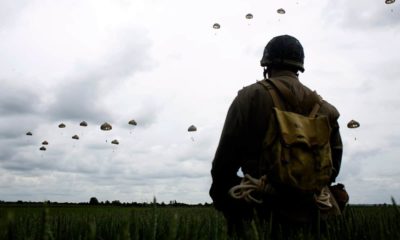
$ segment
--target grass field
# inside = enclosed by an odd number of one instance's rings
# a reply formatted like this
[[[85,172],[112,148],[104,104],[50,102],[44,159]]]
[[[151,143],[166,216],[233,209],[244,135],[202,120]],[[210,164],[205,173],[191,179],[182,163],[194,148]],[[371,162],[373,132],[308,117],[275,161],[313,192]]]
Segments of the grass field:
[[[211,207],[176,207],[155,205],[146,207],[129,207],[77,205],[66,206],[62,205],[43,204],[38,206],[19,205],[0,205],[0,239],[42,239],[46,240],[55,239],[105,239],[201,239],[228,239],[224,219],[222,215]],[[349,206],[346,210],[345,215],[339,218],[329,220],[326,224],[327,231],[321,239],[396,239],[400,239],[400,215],[398,207],[394,205],[364,206]],[[249,230],[251,239],[269,239],[268,226],[261,226],[254,222]],[[315,239],[315,236],[308,233],[301,233],[297,239]]]

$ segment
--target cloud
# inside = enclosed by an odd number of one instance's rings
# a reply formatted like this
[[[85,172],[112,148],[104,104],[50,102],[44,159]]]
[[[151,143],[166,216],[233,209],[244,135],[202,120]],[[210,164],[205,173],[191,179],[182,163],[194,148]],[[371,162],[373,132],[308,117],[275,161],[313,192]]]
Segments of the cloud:
[[[0,2],[0,32],[3,27],[11,24],[15,22],[15,18],[17,18],[29,5],[29,1],[25,0],[19,1],[8,0],[4,0]]]
[[[306,50],[306,71],[302,77],[325,98],[336,106],[342,114],[340,119],[344,148],[343,166],[339,178],[348,188],[353,202],[383,202],[388,192],[381,189],[390,184],[391,192],[398,192],[396,159],[398,155],[397,106],[399,48],[397,28],[399,20],[393,18],[398,12],[396,3],[391,6],[369,0],[364,3],[339,0],[335,2],[262,3],[235,1],[185,3],[174,1],[166,3],[158,1],[78,1],[31,1],[23,6],[8,0],[0,3],[0,56],[0,151],[0,195],[7,200],[22,200],[87,201],[94,195],[100,200],[149,201],[154,195],[161,201],[209,202],[210,169],[228,107],[240,88],[261,78],[262,70],[259,63],[265,43],[275,35],[290,34],[299,38]],[[345,128],[346,123],[353,118],[361,122],[361,127],[353,131]],[[111,132],[100,131],[99,127],[106,120],[114,126]],[[45,152],[38,151],[44,139],[51,143]],[[186,129],[193,123],[199,129],[191,136]],[[281,17],[276,13],[278,7],[284,7],[288,13]],[[217,33],[211,28],[214,22],[221,22],[221,28]],[[250,23],[243,17],[249,12],[255,15]],[[139,124],[133,129],[127,122],[133,118]],[[118,139],[120,143],[117,147],[110,144],[111,139]],[[85,128],[78,126],[83,119],[90,124]],[[68,126],[63,130],[56,126],[62,121]],[[75,133],[81,137],[77,142],[70,138]],[[28,131],[34,132],[30,138],[24,134]],[[227,3],[234,8],[225,9]]]
[[[78,120],[83,119],[94,120],[111,119],[109,106],[113,104],[108,103],[109,99],[113,103],[113,97],[109,94],[137,72],[149,70],[151,61],[149,56],[150,40],[145,37],[141,32],[134,29],[129,29],[124,31],[117,37],[118,41],[109,46],[109,52],[104,55],[101,59],[96,59],[95,62],[82,63],[83,67],[78,68],[78,72],[65,77],[65,79],[56,90],[54,96],[54,100],[50,105],[47,114],[53,119],[65,119]]]
[[[33,132],[33,134],[36,134],[35,130],[40,124],[43,120],[42,118],[36,115],[26,114],[19,114],[21,115],[0,116],[0,134],[2,138],[0,141],[4,141],[8,143],[3,147],[13,147],[16,142],[20,141],[22,137],[26,138],[28,136],[24,135],[29,131]]]
[[[361,1],[351,1],[341,0],[333,2],[328,2],[328,3],[323,14],[328,17],[325,19],[330,23],[336,23],[345,28],[348,28],[354,30],[379,29],[393,28],[400,25],[400,19],[397,14],[400,10],[400,5],[396,3],[392,4],[385,4],[384,1],[367,0]]]
[[[40,99],[36,92],[30,89],[27,89],[21,86],[17,86],[16,84],[12,84],[12,80],[1,79],[0,98],[0,115],[5,116],[30,114],[38,112],[40,103],[41,103]]]
[[[106,110],[102,106],[99,95],[97,83],[95,79],[92,80],[70,81],[63,84],[57,89],[54,95],[54,101],[50,103],[46,112],[47,115],[50,119],[63,121],[68,120],[91,120],[106,119],[110,118]]]
[[[343,157],[340,174],[339,175],[339,181],[343,181],[345,182],[351,178],[362,175],[365,171],[365,169],[369,169],[367,168],[371,167],[364,163],[366,163],[370,161],[373,161],[373,159],[380,155],[380,154],[383,151],[378,148],[374,149],[371,149],[355,151],[350,153],[345,153]],[[348,152],[350,150],[348,149],[343,149]]]

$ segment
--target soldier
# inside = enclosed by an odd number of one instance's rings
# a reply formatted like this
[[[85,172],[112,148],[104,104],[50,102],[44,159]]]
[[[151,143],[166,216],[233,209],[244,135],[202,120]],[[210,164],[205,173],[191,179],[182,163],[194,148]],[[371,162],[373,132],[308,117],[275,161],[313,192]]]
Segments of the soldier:
[[[260,81],[243,88],[233,101],[228,111],[218,147],[211,168],[212,182],[210,192],[215,208],[223,213],[227,221],[229,234],[243,234],[243,223],[251,221],[253,217],[254,205],[250,204],[242,199],[235,199],[228,193],[231,188],[241,183],[242,178],[237,175],[239,169],[257,179],[261,178],[263,174],[260,170],[260,162],[263,152],[263,144],[266,134],[271,131],[269,123],[273,115],[274,102],[271,95]],[[265,79],[274,79],[289,90],[290,98],[286,97],[277,86],[273,87],[280,97],[287,110],[305,115],[311,110],[308,97],[313,95],[313,92],[299,81],[299,72],[304,72],[304,56],[303,47],[297,39],[288,35],[281,35],[273,38],[266,46],[261,61],[261,65],[264,69],[263,75]],[[285,223],[307,224],[311,222],[315,212],[313,206],[305,205],[298,201],[289,200],[283,195],[276,192],[274,196],[266,196],[263,203],[256,207],[259,217],[267,219],[273,215],[275,222]],[[342,143],[339,131],[338,119],[339,113],[334,106],[323,100],[317,114],[328,117],[331,130],[329,138],[330,142],[332,162],[332,173],[328,184],[334,182],[340,169],[342,154]]]

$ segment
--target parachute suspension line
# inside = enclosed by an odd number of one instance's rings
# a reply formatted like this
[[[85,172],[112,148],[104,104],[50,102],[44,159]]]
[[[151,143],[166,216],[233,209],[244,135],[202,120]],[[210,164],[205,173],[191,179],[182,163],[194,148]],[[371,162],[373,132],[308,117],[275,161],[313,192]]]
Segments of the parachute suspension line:
[[[229,192],[230,196],[236,199],[244,199],[245,201],[250,203],[253,202],[260,204],[263,203],[263,199],[258,199],[252,196],[251,193],[256,192],[257,192],[261,193],[266,192],[266,188],[270,185],[267,184],[267,177],[268,176],[264,175],[259,179],[254,178],[249,175],[250,174],[245,174],[245,175],[240,184],[233,187],[229,190]]]

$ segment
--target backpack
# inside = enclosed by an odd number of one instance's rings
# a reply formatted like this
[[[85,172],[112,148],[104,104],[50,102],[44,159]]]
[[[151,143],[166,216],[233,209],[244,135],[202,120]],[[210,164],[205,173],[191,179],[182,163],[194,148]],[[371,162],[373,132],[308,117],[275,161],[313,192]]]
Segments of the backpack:
[[[259,81],[268,91],[272,98],[274,104],[272,117],[269,122],[269,127],[263,142],[263,151],[260,163],[260,176],[267,175],[267,180],[278,192],[285,193],[294,193],[312,196],[320,194],[323,189],[329,185],[333,168],[330,144],[330,138],[331,129],[328,116],[317,115],[319,109],[322,102],[321,98],[315,91],[310,95],[305,98],[311,112],[307,115],[303,115],[295,112],[287,111],[282,103],[278,92],[283,96],[284,101],[290,105],[295,104],[293,96],[288,88],[278,80],[274,79],[268,79],[265,81]]]

